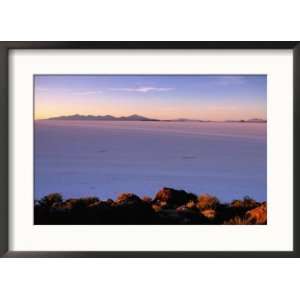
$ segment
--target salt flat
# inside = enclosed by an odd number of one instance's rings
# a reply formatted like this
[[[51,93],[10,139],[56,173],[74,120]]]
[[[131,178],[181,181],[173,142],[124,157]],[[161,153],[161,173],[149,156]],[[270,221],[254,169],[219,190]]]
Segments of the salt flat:
[[[249,195],[259,201],[266,201],[266,123],[165,122],[119,121],[35,121],[35,200],[49,193],[58,192],[66,197],[96,196],[104,200],[108,198],[115,199],[118,194],[125,192],[133,192],[140,196],[146,195],[152,196],[161,188],[165,186],[188,191],[196,194],[209,193],[217,196],[222,201],[228,201]]]

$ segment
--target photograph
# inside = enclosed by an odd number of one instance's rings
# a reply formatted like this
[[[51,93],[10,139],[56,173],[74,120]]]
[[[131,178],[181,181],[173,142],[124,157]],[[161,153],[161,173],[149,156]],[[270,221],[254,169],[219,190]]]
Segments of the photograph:
[[[34,225],[111,224],[182,225],[267,225],[267,76],[262,74],[254,75],[109,75],[34,75]]]

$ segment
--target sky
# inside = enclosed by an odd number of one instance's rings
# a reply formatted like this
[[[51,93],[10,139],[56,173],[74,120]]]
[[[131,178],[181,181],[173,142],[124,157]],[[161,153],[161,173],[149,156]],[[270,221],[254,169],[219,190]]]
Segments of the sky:
[[[267,107],[267,75],[261,75],[35,75],[34,82],[35,119],[43,119],[56,116],[77,114],[86,115],[102,115],[125,116],[136,114],[151,118],[164,119],[189,118],[189,119],[222,121],[227,120],[236,120],[256,118],[266,119]]]

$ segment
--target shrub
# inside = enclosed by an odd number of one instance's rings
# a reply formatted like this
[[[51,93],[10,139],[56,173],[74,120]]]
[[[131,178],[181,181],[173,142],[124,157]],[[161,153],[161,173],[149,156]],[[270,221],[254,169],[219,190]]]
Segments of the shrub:
[[[207,210],[203,210],[201,213],[202,215],[209,219],[214,219],[216,216],[216,211],[213,209],[205,209]]]
[[[58,193],[53,193],[44,197],[39,201],[35,201],[34,210],[34,220],[35,224],[158,224],[216,224],[237,225],[260,224],[267,224],[267,206],[266,202],[260,204],[250,197],[246,197],[241,200],[235,200],[230,203],[220,203],[217,197],[207,194],[201,195],[197,198],[194,194],[188,193],[182,190],[176,190],[169,188],[162,188],[156,195],[155,199],[146,196],[142,198],[132,193],[123,193],[115,200],[110,199],[103,201],[95,197],[84,197],[80,198],[63,200],[62,196]]]
[[[240,216],[235,216],[235,217],[229,220],[224,222],[224,225],[249,225],[251,224],[246,218],[238,217]]]
[[[195,208],[196,206],[195,202],[193,201],[189,201],[185,206],[188,208]]]
[[[151,203],[152,202],[152,198],[147,196],[145,196],[141,199],[144,201],[148,203]]]
[[[243,208],[244,206],[244,202],[241,200],[233,200],[230,204],[231,207],[236,208]]]
[[[95,197],[86,197],[88,198],[70,199],[66,200],[63,204],[62,206],[65,208],[72,209],[77,209],[86,208],[92,205],[94,205],[99,202],[99,199]]]
[[[247,196],[242,199],[244,200],[233,200],[230,205],[232,208],[243,209],[247,210],[255,208],[256,207],[260,204],[253,199],[248,196]]]
[[[246,216],[247,220],[252,224],[258,224],[260,225],[267,224],[267,204],[264,202],[259,206],[251,210],[247,211]]]
[[[116,204],[120,205],[121,204],[132,204],[141,203],[142,201],[138,196],[132,193],[122,193],[124,194],[120,194],[116,200]]]
[[[209,195],[210,194],[203,194],[199,196],[197,204],[197,207],[201,209],[201,210],[210,209],[216,209],[219,205],[219,201],[217,197]]]
[[[62,198],[61,194],[57,193],[53,193],[43,197],[40,202],[42,205],[49,206],[49,207],[55,205],[53,204],[58,204],[63,202],[63,198]]]
[[[191,200],[196,200],[196,196],[183,190],[176,190],[171,188],[165,187],[159,191],[155,196],[154,202],[162,207],[164,206],[168,208],[175,208],[177,207],[185,204]]]

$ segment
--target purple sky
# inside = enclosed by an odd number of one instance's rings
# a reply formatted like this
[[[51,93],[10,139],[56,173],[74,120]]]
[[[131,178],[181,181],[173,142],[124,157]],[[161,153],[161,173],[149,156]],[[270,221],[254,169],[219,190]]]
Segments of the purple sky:
[[[109,114],[116,116],[135,114],[162,119],[182,118],[220,120],[235,120],[255,118],[261,118],[266,119],[267,101],[267,75],[158,75],[35,75],[35,118],[37,119],[63,115],[78,114],[104,115]]]

